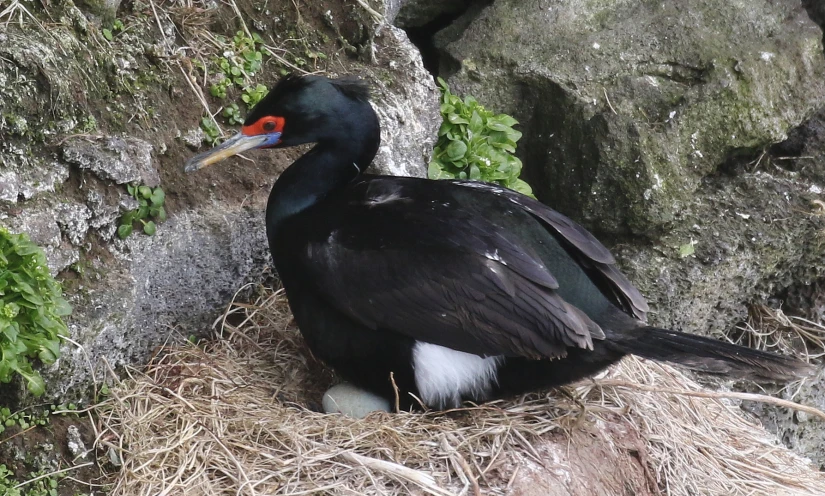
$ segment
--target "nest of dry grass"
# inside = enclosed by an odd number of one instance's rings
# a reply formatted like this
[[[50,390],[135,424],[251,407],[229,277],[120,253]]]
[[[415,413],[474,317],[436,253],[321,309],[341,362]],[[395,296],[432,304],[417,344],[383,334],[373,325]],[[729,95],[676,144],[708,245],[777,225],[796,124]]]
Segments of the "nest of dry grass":
[[[435,495],[508,494],[525,461],[551,472],[556,461],[543,459],[543,444],[553,442],[563,447],[578,433],[619,419],[644,441],[636,456],[645,467],[651,491],[675,495],[820,494],[825,478],[805,460],[780,446],[721,393],[708,393],[675,368],[628,358],[602,378],[567,388],[563,393],[541,394],[444,413],[410,414],[375,413],[363,420],[319,413],[308,408],[335,378],[309,355],[291,319],[283,292],[267,290],[252,304],[233,303],[218,324],[220,338],[201,346],[169,347],[161,350],[145,372],[133,371],[130,377],[111,388],[110,399],[97,407],[100,439],[108,439],[120,452],[124,464],[116,476],[113,495],[429,494]]]
[[[763,305],[751,305],[748,310],[748,320],[737,327],[738,332],[732,342],[757,349],[779,352],[783,354],[792,355],[803,360],[809,361],[825,357],[825,325],[803,317],[788,315],[780,308],[773,308]]]

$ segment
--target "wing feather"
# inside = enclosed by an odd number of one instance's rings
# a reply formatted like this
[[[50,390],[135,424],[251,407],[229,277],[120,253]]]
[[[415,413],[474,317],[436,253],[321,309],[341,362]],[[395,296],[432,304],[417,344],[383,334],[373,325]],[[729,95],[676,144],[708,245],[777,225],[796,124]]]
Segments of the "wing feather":
[[[644,321],[649,308],[645,299],[635,286],[615,267],[615,259],[608,249],[588,231],[570,219],[535,200],[503,187],[472,181],[453,181],[454,184],[469,188],[486,191],[504,198],[528,212],[544,223],[577,261],[588,270],[591,278],[606,292],[613,302],[640,320]]]
[[[538,256],[526,249],[502,228],[477,215],[467,214],[460,209],[439,206],[436,212],[411,208],[409,202],[375,202],[366,188],[358,202],[349,201],[349,215],[337,217],[329,223],[335,234],[318,236],[304,249],[302,262],[318,292],[343,313],[371,328],[391,330],[425,341],[480,355],[520,356],[538,359],[564,356],[568,347],[592,348],[593,335],[602,336],[597,325],[568,305],[555,290],[559,285]]]

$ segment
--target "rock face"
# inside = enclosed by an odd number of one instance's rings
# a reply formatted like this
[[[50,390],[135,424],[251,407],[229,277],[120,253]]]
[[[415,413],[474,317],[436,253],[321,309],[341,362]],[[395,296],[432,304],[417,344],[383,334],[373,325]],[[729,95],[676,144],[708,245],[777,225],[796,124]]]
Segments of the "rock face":
[[[386,3],[386,13],[387,21],[402,28],[420,27],[443,16],[454,16],[464,11],[472,4],[474,0],[391,0]],[[475,3],[489,3],[487,0]]]
[[[819,30],[793,1],[732,3],[721,0],[691,0],[679,3],[606,1],[600,2],[529,0],[499,0],[478,14],[464,32],[457,32],[460,22],[437,37],[445,55],[441,73],[455,71],[447,81],[460,93],[468,94],[520,120],[525,135],[520,145],[530,181],[542,199],[576,218],[607,232],[642,234],[665,229],[690,202],[703,177],[713,173],[729,156],[783,140],[787,131],[808,117],[825,100],[825,74]]]
[[[81,137],[68,139],[63,146],[63,158],[69,163],[77,166],[82,169],[90,170],[102,179],[112,181],[117,184],[137,183],[156,188],[160,183],[160,179],[152,161],[152,145],[142,140],[134,138],[104,137],[99,137],[92,139]]]
[[[424,69],[419,52],[409,41],[404,31],[388,25],[377,38],[379,57],[379,64],[392,71],[392,79],[382,78],[375,69],[367,69],[373,72],[375,108],[381,123],[381,144],[373,166],[381,173],[406,176],[426,177],[426,165],[434,147],[441,118],[438,106],[438,93],[431,75]]]
[[[814,240],[823,220],[811,214],[811,201],[817,199],[822,187],[783,169],[759,167],[758,162],[737,170],[732,154],[759,149],[782,139],[818,105],[825,104],[825,67],[819,30],[793,2],[757,2],[739,6],[720,1],[692,0],[686,5],[649,2],[603,2],[590,6],[571,1],[559,2],[499,0],[486,9],[471,11],[435,37],[444,50],[442,68],[456,70],[447,80],[459,94],[472,94],[489,107],[516,115],[525,136],[519,145],[529,180],[541,199],[598,232],[604,241],[622,240],[614,249],[655,310],[650,320],[659,325],[700,332],[727,330],[745,315],[745,302],[761,300],[800,278],[810,280],[822,273],[822,255]]]

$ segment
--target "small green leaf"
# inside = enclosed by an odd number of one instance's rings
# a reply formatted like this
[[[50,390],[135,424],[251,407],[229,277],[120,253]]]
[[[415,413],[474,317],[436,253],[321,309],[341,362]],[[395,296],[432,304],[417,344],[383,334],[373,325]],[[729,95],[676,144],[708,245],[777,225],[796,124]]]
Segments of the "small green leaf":
[[[165,200],[165,194],[162,189],[158,187],[153,191],[150,200],[153,206],[159,206],[163,204]]]
[[[109,41],[112,41],[113,37],[112,31],[108,29],[104,28],[103,30],[102,28],[102,33],[105,39]]]
[[[481,117],[477,111],[473,111],[472,115],[469,122],[470,130],[474,133],[478,133],[482,131],[483,125],[483,121]]]
[[[685,258],[694,254],[695,252],[695,242],[691,241],[691,242],[684,244],[679,247],[679,254],[681,258]]]
[[[72,308],[70,304],[62,297],[55,298],[55,314],[59,316],[69,316],[72,312]]]
[[[529,196],[535,198],[533,194],[532,189],[529,184],[524,181],[520,179],[516,179],[511,188],[524,195]]]
[[[144,226],[144,233],[150,236],[154,235],[156,231],[156,224],[152,221],[148,221]]]
[[[132,232],[132,225],[130,224],[123,224],[118,227],[118,228],[117,232],[119,237],[123,239],[127,238]]]
[[[152,195],[152,190],[150,187],[146,186],[141,186],[137,189],[139,193],[142,198],[147,199]]]
[[[164,207],[160,207],[159,206],[157,215],[155,215],[155,217],[158,221],[162,222],[166,220],[167,218],[167,214]]]
[[[457,141],[452,141],[446,150],[446,153],[449,158],[454,161],[464,157],[467,151],[467,145],[463,141],[455,140]]]
[[[45,391],[45,382],[38,372],[31,369],[31,364],[26,361],[18,364],[16,371],[26,380],[27,388],[33,396],[38,397],[42,395]],[[22,420],[21,425],[22,427]]]

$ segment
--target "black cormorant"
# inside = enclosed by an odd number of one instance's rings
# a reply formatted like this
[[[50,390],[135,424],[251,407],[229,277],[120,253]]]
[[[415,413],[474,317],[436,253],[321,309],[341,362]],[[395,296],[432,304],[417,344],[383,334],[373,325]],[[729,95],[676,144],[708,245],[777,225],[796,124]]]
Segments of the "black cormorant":
[[[379,149],[380,127],[364,83],[351,77],[333,80],[317,76],[284,77],[250,113],[240,133],[218,147],[189,160],[185,170],[192,171],[252,148],[280,148],[315,142],[315,146],[281,174],[270,193],[266,213],[266,228],[272,256],[298,326],[312,351],[347,380],[392,401],[395,396],[391,375],[399,390],[402,410],[416,405],[410,393],[432,408],[452,408],[467,400],[477,402],[567,383],[595,374],[628,354],[676,363],[705,372],[767,380],[788,380],[810,372],[810,367],[800,361],[699,336],[645,325],[646,300],[618,269],[610,252],[583,227],[537,201],[497,185],[461,180],[434,180],[364,174]]]

